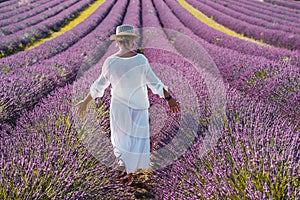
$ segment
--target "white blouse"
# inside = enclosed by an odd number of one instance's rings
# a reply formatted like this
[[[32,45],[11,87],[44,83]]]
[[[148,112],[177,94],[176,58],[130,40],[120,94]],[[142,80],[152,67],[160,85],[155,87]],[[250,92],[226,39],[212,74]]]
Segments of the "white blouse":
[[[103,65],[101,74],[97,80],[91,85],[90,90],[90,94],[94,100],[98,97],[102,97],[106,88],[111,84],[112,85],[111,94],[112,96],[111,101],[117,101],[121,102],[134,109],[144,109],[149,108],[149,102],[147,88],[146,86],[148,86],[154,94],[158,94],[162,98],[164,97],[163,88],[168,91],[168,87],[164,85],[161,81],[155,74],[151,68],[149,64],[148,59],[142,54],[138,54],[132,57],[125,58],[117,56],[114,54],[106,59]]]

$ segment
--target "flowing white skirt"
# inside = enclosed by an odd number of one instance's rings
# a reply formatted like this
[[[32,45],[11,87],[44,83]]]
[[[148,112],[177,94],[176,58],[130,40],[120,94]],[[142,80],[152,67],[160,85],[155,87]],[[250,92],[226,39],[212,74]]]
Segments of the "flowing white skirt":
[[[134,173],[138,169],[145,169],[150,167],[150,139],[149,116],[148,109],[133,109],[122,103],[116,100],[112,100],[110,107],[110,117],[111,137],[111,141],[114,148],[114,152],[115,156],[121,159],[125,165],[126,173]]]

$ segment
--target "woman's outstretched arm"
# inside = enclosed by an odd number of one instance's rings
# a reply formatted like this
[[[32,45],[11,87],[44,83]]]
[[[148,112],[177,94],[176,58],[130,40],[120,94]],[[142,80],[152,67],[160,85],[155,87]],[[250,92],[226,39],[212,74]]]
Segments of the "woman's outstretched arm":
[[[90,89],[88,94],[85,98],[85,99],[76,104],[77,109],[76,113],[80,115],[82,115],[86,112],[89,102],[93,100],[93,99],[100,98],[103,96],[104,92],[104,90],[108,87],[110,83],[108,77],[108,69],[109,61],[110,60],[106,59],[103,65],[101,74],[100,75],[96,81],[90,86]]]
[[[161,81],[155,74],[149,64],[148,60],[146,60],[146,68],[147,66],[146,73],[146,77],[148,82],[147,84],[150,89],[151,89],[153,93],[157,94],[161,97],[166,99],[170,108],[170,112],[172,113],[176,113],[180,112],[180,108],[179,104],[176,100],[176,99],[171,96],[168,91],[168,87],[164,85]]]

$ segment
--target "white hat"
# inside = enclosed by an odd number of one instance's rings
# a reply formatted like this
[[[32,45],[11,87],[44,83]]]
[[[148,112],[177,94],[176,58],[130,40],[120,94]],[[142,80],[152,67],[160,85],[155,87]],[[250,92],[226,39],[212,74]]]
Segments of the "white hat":
[[[121,26],[117,26],[116,30],[116,34],[114,34],[110,36],[110,40],[114,40],[118,37],[116,36],[133,36],[137,37],[139,35],[135,34],[134,29],[134,27],[130,25],[119,25]]]

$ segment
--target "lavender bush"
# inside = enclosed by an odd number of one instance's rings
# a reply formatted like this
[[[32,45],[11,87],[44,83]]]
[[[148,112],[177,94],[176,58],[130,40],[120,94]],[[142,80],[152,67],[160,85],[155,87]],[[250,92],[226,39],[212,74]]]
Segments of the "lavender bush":
[[[32,1],[32,5],[30,7],[26,6],[22,6],[19,4],[20,0],[12,0],[14,1],[9,1],[3,2],[1,3],[0,14],[0,20],[5,19],[6,19],[13,16],[13,15],[17,15],[17,14],[26,12],[30,10],[34,7],[38,6],[40,4],[37,1],[37,0]]]
[[[242,3],[248,7],[250,6],[252,7],[256,7],[261,8],[267,11],[271,11],[273,16],[273,14],[276,16],[280,14],[283,19],[288,19],[289,17],[293,17],[296,19],[298,18],[300,13],[296,10],[285,7],[279,7],[276,5],[271,4],[266,2],[263,2],[240,0]]]
[[[228,48],[246,54],[258,56],[263,56],[269,59],[278,61],[289,60],[294,64],[298,66],[300,61],[299,54],[291,51],[273,47],[266,47],[255,44],[251,42],[246,41],[232,37],[224,33],[219,32],[205,24],[200,22],[199,20],[195,18],[182,7],[174,0],[165,0],[167,5],[181,22],[185,26],[191,31],[199,37],[217,46]],[[161,12],[161,18],[163,18],[165,14]],[[169,20],[167,16],[165,20]],[[177,28],[176,30],[182,30]],[[168,9],[167,7],[164,9]]]
[[[43,13],[37,14],[33,17],[25,20],[16,24],[14,24],[10,22],[8,25],[8,26],[1,27],[0,31],[1,31],[3,36],[5,36],[16,33],[17,32],[30,27],[50,18],[55,16],[62,12],[64,10],[69,8],[73,5],[79,2],[74,0],[72,1],[68,1],[61,3],[63,2],[57,1],[51,2],[50,6],[46,4],[45,7],[46,7],[48,11]]]
[[[43,38],[47,36],[51,30],[57,30],[64,25],[81,11],[93,0],[87,1],[89,2],[83,1],[79,2],[75,5],[69,8],[68,10],[58,14],[65,7],[60,8],[61,10],[56,10],[56,16],[43,21],[43,22],[27,28],[13,34],[6,36],[2,36],[0,43],[0,57],[8,56],[17,52],[17,51],[24,50],[26,46],[30,44],[38,39]]]
[[[271,3],[274,5],[276,5],[289,8],[293,9],[298,10],[300,9],[300,5],[296,2],[281,1],[271,0],[267,0],[264,2]]]
[[[300,45],[300,36],[290,33],[287,35],[284,31],[270,30],[260,27],[252,25],[224,14],[211,8],[203,3],[199,1],[192,0],[188,0],[189,3],[201,11],[209,17],[213,17],[214,20],[223,25],[239,33],[243,34],[248,37],[251,37],[257,40],[262,40],[266,43],[270,44],[274,46],[285,48],[293,50],[299,49]]]
[[[234,10],[230,8],[235,6],[231,6],[231,4],[224,4],[217,2],[203,1],[203,3],[216,10],[224,14],[234,18],[248,23],[254,25],[261,27],[264,27],[265,29],[278,30],[284,31],[288,33],[300,34],[300,28],[294,27],[296,26],[290,26],[292,25],[286,26],[282,25],[273,23],[272,22],[268,22],[264,20],[259,19],[256,15],[253,16],[249,15],[245,15],[242,13]]]
[[[244,2],[240,1],[224,0],[219,0],[216,2],[223,3],[223,5],[230,5],[229,8],[234,10],[245,14],[251,16],[266,20],[267,21],[271,22],[274,24],[280,24],[293,27],[300,27],[300,25],[298,22],[298,17],[293,17],[290,12],[286,13],[285,15],[278,13],[280,11],[276,11],[276,12],[268,10],[268,7],[258,7],[261,2],[252,2],[257,4],[255,5],[257,6],[248,5]]]
[[[87,19],[87,23],[82,23],[77,26],[71,30],[63,34],[32,49],[25,51],[20,52],[11,56],[0,59],[0,64],[2,72],[6,73],[13,72],[15,69],[19,69],[26,66],[30,66],[36,63],[40,63],[44,60],[50,59],[50,58],[55,56],[71,47],[71,46],[76,44],[80,39],[86,36],[97,27],[108,14],[112,7],[114,2],[105,2],[90,16]],[[88,55],[87,52],[82,51],[82,56]],[[100,40],[104,40],[99,36],[95,36]],[[81,50],[80,48],[76,50]]]
[[[17,14],[12,17],[5,19],[4,19],[0,21],[0,25],[1,29],[4,29],[2,28],[11,24],[18,23],[18,26],[22,24],[22,22],[27,21],[27,23],[31,24],[36,24],[39,22],[32,23],[26,18],[29,18],[35,16],[43,12],[44,12],[45,15],[45,11],[49,9],[54,9],[52,8],[62,2],[56,1],[52,2],[48,1],[49,2],[45,1],[44,4],[38,4],[38,6],[36,7],[34,7],[28,12]],[[15,32],[11,30],[10,32]],[[33,19],[32,19],[30,20],[35,20]]]

